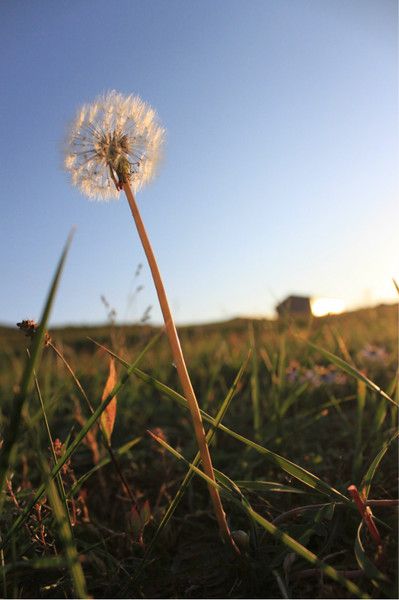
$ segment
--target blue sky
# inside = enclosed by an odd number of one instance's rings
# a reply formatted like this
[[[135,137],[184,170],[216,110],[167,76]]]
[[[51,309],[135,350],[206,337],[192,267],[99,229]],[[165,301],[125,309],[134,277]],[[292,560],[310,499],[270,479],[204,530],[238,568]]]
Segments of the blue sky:
[[[148,305],[152,305],[152,323],[161,318],[147,265],[125,199],[106,203],[88,202],[70,183],[62,168],[62,140],[77,108],[106,89],[138,94],[155,108],[167,132],[165,157],[156,179],[137,198],[163,274],[171,305],[179,323],[227,319],[237,315],[270,316],[276,302],[291,292],[340,298],[350,307],[395,300],[391,277],[399,278],[397,228],[399,222],[397,100],[397,2],[389,0],[223,0],[147,0],[105,0],[53,1],[7,0],[0,7],[0,74],[3,84],[0,98],[1,258],[0,322],[12,324],[23,318],[38,318],[61,248],[72,225],[78,226],[52,317],[52,323],[97,323],[106,320],[101,294],[116,308],[119,320],[138,321]],[[145,286],[135,299],[128,299],[137,285]],[[144,263],[140,276],[134,279],[137,264]]]

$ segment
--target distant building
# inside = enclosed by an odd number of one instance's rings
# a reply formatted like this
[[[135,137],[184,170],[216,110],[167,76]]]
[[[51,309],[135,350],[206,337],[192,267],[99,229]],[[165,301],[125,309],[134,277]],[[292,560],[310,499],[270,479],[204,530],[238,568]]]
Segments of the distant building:
[[[312,312],[311,305],[311,298],[306,296],[295,296],[293,295],[288,297],[283,301],[276,306],[276,310],[280,318],[281,317],[287,316],[300,317],[304,317],[311,316]]]
[[[275,307],[279,317],[289,316],[294,317],[308,317],[312,315],[315,317],[338,314],[342,313],[345,309],[345,304],[342,300],[329,298],[301,296],[291,295]]]

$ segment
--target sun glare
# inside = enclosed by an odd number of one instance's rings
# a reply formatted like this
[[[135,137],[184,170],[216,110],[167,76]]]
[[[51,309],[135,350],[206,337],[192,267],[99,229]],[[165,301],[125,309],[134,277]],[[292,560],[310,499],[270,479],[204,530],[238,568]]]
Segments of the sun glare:
[[[311,301],[311,309],[314,316],[319,317],[324,316],[330,314],[337,314],[342,313],[345,309],[345,304],[342,300],[338,299],[324,298],[312,298]]]

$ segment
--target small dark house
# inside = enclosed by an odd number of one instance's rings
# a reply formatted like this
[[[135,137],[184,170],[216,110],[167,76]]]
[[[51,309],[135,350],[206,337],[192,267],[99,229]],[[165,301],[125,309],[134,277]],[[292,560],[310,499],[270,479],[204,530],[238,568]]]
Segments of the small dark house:
[[[310,297],[302,296],[295,296],[293,295],[288,297],[283,301],[276,306],[276,310],[279,316],[279,317],[290,316],[306,317],[312,314],[311,308]]]

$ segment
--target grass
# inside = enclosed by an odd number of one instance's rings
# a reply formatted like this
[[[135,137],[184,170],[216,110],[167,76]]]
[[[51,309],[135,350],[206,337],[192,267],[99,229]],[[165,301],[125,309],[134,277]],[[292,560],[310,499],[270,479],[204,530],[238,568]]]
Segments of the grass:
[[[291,322],[237,319],[231,322],[179,329],[215,466],[216,483],[207,477],[201,467],[186,399],[182,395],[165,336],[151,326],[71,328],[49,331],[58,355],[43,342],[50,306],[47,302],[41,327],[32,341],[13,328],[0,327],[0,365],[1,430],[5,433],[1,457],[4,486],[1,526],[1,584],[4,597],[107,597],[260,598],[397,597],[396,505],[374,502],[397,499],[397,306],[382,306],[332,317]],[[238,556],[221,542],[206,486],[213,486],[221,494],[231,530],[242,553]],[[354,484],[370,507],[383,544],[377,548],[348,490]],[[118,403],[111,450],[101,443],[99,419],[117,393]],[[102,402],[111,354],[115,359],[118,383]]]

